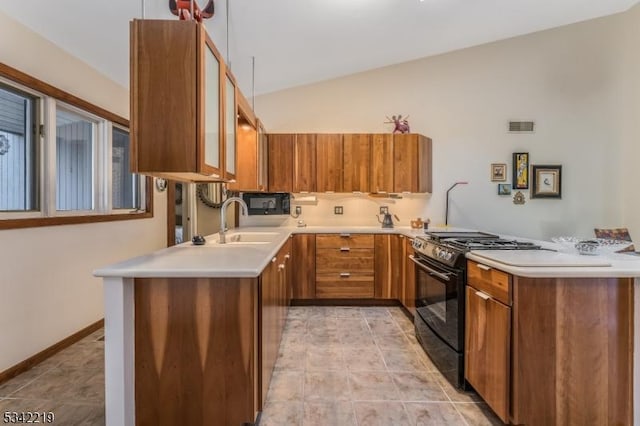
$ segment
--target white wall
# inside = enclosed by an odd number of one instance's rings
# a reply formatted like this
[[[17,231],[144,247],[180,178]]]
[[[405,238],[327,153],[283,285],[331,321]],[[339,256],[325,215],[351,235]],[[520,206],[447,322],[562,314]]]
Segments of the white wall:
[[[0,230],[0,336],[2,343],[0,353],[0,372],[5,370],[103,317],[102,281],[92,276],[92,271],[101,266],[161,248],[166,244],[166,195],[154,192],[154,219],[10,230]],[[2,33],[0,40],[0,58],[2,62],[115,113],[128,117],[128,91],[99,74],[93,69],[45,40],[0,12],[0,26]]]
[[[626,100],[626,106],[623,117],[625,133],[625,141],[623,145],[622,156],[619,163],[622,168],[621,183],[623,194],[622,204],[623,208],[623,223],[629,225],[631,235],[640,242],[640,193],[638,185],[640,181],[640,51],[638,47],[640,43],[640,5],[636,5],[632,10],[625,15],[625,21],[623,26],[625,39],[620,50],[620,55],[624,58],[622,80],[625,84],[620,88],[620,98]]]
[[[622,73],[624,28],[640,24],[636,7],[633,20],[625,13],[450,53],[261,96],[256,99],[257,113],[265,123],[269,132],[382,132],[392,130],[384,123],[386,115],[409,114],[412,131],[430,136],[433,140],[434,194],[422,204],[419,215],[431,218],[434,224],[444,223],[445,191],[454,181],[465,180],[471,183],[451,191],[450,224],[536,238],[548,238],[554,235],[592,236],[594,226],[638,226],[637,215],[625,214],[621,208],[623,200],[631,196],[629,186],[621,185],[620,156],[630,148],[620,126],[626,103],[618,96],[630,83],[631,73]],[[511,198],[497,196],[497,184],[489,179],[490,163],[508,163],[510,172],[512,152],[530,152],[531,164],[559,164],[563,165],[562,200],[529,199],[529,190],[525,206],[513,205]],[[508,134],[506,130],[507,120],[536,120],[537,128],[533,135]],[[401,201],[396,204],[396,213],[402,217],[418,215]],[[364,212],[348,210],[352,220],[369,220],[371,207]]]

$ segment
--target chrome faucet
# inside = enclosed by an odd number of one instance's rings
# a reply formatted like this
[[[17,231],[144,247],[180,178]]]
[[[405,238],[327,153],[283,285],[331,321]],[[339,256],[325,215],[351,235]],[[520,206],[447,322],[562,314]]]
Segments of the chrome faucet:
[[[243,215],[246,215],[248,211],[248,207],[246,203],[241,198],[237,197],[230,197],[223,203],[221,208],[220,215],[220,220],[221,228],[219,234],[219,244],[226,244],[226,233],[227,229],[226,218],[226,212],[227,206],[233,202],[238,202],[241,207],[241,211]]]

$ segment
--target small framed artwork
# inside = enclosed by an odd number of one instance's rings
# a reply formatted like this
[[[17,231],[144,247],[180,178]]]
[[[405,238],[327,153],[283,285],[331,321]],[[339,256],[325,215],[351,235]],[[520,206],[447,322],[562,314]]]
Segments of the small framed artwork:
[[[506,175],[507,165],[502,163],[492,163],[491,166],[491,181],[506,181]]]
[[[511,195],[511,185],[509,184],[498,184],[498,195]]]
[[[532,165],[532,187],[531,198],[561,198],[561,177],[562,165]]]
[[[513,182],[512,187],[515,189],[529,189],[529,153],[513,153]]]

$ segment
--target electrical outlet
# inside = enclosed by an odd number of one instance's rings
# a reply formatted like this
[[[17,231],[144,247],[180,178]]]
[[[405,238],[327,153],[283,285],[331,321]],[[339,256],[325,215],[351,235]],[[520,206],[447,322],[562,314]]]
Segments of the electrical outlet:
[[[301,206],[296,206],[295,209],[295,213],[296,215],[300,215],[302,213],[302,209]]]
[[[343,213],[343,206],[334,206],[334,214],[337,215],[342,215]]]
[[[388,206],[380,206],[379,210],[379,214],[384,215],[384,214],[388,214]]]

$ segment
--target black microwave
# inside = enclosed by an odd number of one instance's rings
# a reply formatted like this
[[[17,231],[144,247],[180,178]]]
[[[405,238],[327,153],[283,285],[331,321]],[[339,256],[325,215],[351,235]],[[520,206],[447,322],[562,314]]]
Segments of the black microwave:
[[[242,197],[248,207],[248,215],[286,215],[290,214],[290,193],[243,193]]]

